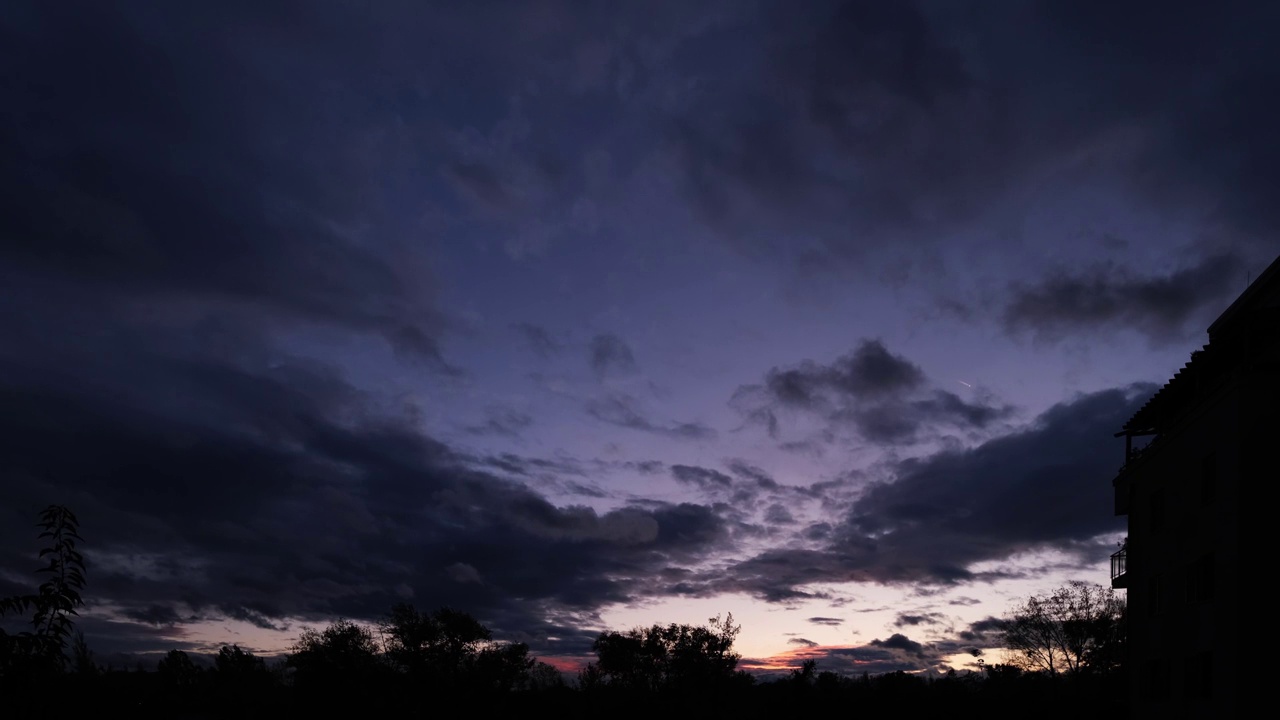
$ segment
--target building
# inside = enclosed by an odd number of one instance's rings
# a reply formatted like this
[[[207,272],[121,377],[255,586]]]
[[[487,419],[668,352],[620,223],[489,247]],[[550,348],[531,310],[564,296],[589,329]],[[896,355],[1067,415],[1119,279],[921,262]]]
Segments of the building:
[[[1271,586],[1257,576],[1258,564],[1241,558],[1259,545],[1259,530],[1280,518],[1263,518],[1263,486],[1280,480],[1280,262],[1279,257],[1208,328],[1209,340],[1115,435],[1125,438],[1125,463],[1114,480],[1115,514],[1127,516],[1128,534],[1125,546],[1112,557],[1112,587],[1126,589],[1129,615],[1128,658],[1131,709],[1136,717],[1236,717],[1245,713],[1244,696],[1258,692],[1264,671],[1255,663],[1274,602],[1259,603],[1261,588]],[[1247,570],[1253,572],[1251,584],[1242,582]]]

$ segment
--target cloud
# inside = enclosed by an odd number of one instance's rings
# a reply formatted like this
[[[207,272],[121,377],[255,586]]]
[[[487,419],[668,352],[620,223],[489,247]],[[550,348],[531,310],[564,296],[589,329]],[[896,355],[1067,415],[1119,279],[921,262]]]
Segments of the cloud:
[[[797,522],[791,512],[783,505],[779,503],[774,503],[767,508],[763,518],[765,522],[775,525],[788,525]]]
[[[173,607],[159,604],[153,604],[148,606],[129,608],[123,612],[124,617],[129,619],[158,627],[171,627],[177,624],[192,619],[181,616]]]
[[[1002,618],[988,617],[970,623],[967,629],[959,633],[959,639],[974,643],[983,643],[989,645],[1001,645],[1000,638],[1007,624]]]
[[[557,613],[580,612],[662,591],[650,581],[663,567],[698,562],[733,543],[725,521],[708,506],[651,502],[602,512],[583,506],[556,506],[529,487],[477,469],[476,460],[420,433],[411,417],[386,415],[336,373],[313,363],[284,361],[261,367],[241,364],[255,353],[253,345],[218,349],[216,338],[182,351],[113,336],[74,351],[81,338],[69,335],[49,339],[67,352],[0,356],[0,395],[10,410],[0,420],[10,483],[0,541],[19,544],[32,516],[52,497],[67,498],[79,516],[91,568],[85,602],[146,623],[165,623],[174,639],[192,622],[231,618],[278,630],[299,621],[344,617],[375,620],[407,592],[422,606],[453,605],[508,629],[537,636]],[[4,557],[0,572],[25,575],[31,559]]]
[[[670,467],[672,475],[679,482],[695,486],[702,489],[714,488],[719,489],[726,489],[732,486],[733,482],[730,477],[716,470],[701,467],[676,464]]]
[[[1104,328],[1126,328],[1145,335],[1155,344],[1183,340],[1188,322],[1206,308],[1219,309],[1218,305],[1240,285],[1241,261],[1233,255],[1215,255],[1202,258],[1192,265],[1161,275],[1139,276],[1113,263],[1101,264],[1074,274],[1059,272],[1034,285],[1016,285],[1002,317],[1006,330],[1013,335],[1030,335],[1042,340],[1056,340],[1075,333],[1089,333]]]
[[[920,614],[900,613],[895,617],[894,625],[897,627],[927,625],[936,625],[945,621],[946,617],[940,613],[924,613]]]
[[[882,444],[906,444],[922,440],[927,434],[947,427],[970,431],[985,431],[1013,414],[1014,408],[979,392],[973,400],[966,400],[951,392],[929,387],[925,373],[903,356],[893,354],[878,340],[863,340],[855,350],[827,365],[808,360],[789,368],[772,368],[766,374],[763,384],[739,387],[731,401],[743,414],[749,423],[765,423],[771,438],[780,435],[779,412],[788,410],[826,419],[831,437],[835,428],[852,427],[865,439]]]
[[[598,377],[602,379],[611,375],[629,375],[637,372],[638,368],[631,348],[618,336],[611,334],[602,334],[594,337],[590,344],[590,363]]]
[[[4,65],[29,68],[28,83],[6,86],[3,104],[22,110],[0,127],[0,146],[8,159],[0,179],[0,208],[8,219],[0,264],[24,277],[20,291],[32,302],[65,303],[63,294],[200,332],[199,323],[215,317],[267,332],[300,323],[380,338],[399,356],[453,376],[460,370],[445,361],[441,343],[450,322],[437,306],[432,268],[419,243],[406,241],[404,219],[387,211],[390,188],[416,173],[414,141],[392,129],[395,121],[349,110],[369,102],[351,91],[368,66],[298,48],[322,40],[315,25],[290,26],[298,34],[287,40],[257,17],[226,17],[75,3],[5,18]],[[291,63],[254,62],[278,51],[283,41],[308,55],[312,73],[297,73]]]
[[[932,4],[849,0],[808,4],[802,12],[780,2],[727,20],[740,43],[721,45],[725,68],[701,77],[698,89],[670,120],[670,141],[692,206],[725,240],[749,252],[790,255],[800,267],[825,268],[845,260],[851,266],[871,254],[958,237],[996,219],[1009,205],[1023,206],[1061,194],[1085,173],[1133,205],[1161,213],[1192,210],[1205,229],[1225,228],[1242,242],[1261,247],[1280,225],[1280,213],[1268,199],[1280,182],[1280,144],[1267,126],[1277,53],[1264,31],[1280,18],[1276,8],[1239,3],[1227,11],[1208,12],[1190,6],[1160,13],[1158,28],[1149,19],[1164,6],[1141,1],[1119,11],[1045,1],[961,11]]]
[[[945,586],[975,582],[983,577],[970,568],[981,562],[1006,559],[1019,553],[1052,549],[1088,564],[1111,550],[1094,539],[1121,531],[1124,523],[1113,516],[1110,480],[1118,464],[1106,449],[1114,443],[1113,433],[1146,401],[1156,386],[1144,384],[1086,394],[1052,407],[1023,429],[985,442],[970,449],[951,449],[897,463],[891,479],[868,486],[854,501],[841,522],[810,536],[821,544],[811,548],[772,548],[699,579],[706,592],[744,592],[773,603],[818,596],[811,586],[821,583],[870,582],[891,585],[910,583]]]
[[[924,374],[918,367],[902,357],[891,354],[879,340],[864,340],[854,352],[838,359],[828,367],[807,360],[798,367],[784,370],[771,369],[766,376],[765,385],[770,395],[783,405],[812,409],[826,405],[828,395],[833,393],[862,400],[894,395],[917,388],[924,382]]]
[[[1145,384],[1082,395],[1048,409],[1029,428],[987,442],[970,450],[947,450],[925,458],[900,462],[894,482],[873,485],[855,502],[844,529],[852,547],[861,547],[874,536],[881,551],[914,558],[922,572],[936,574],[938,579],[967,576],[964,566],[979,559],[992,558],[1037,546],[1053,546],[1070,552],[1073,545],[1119,528],[1112,514],[1109,479],[1115,473],[1115,463],[1101,450],[1111,444],[1113,434],[1154,389]]]
[[[668,424],[661,424],[650,419],[641,414],[637,400],[631,396],[619,393],[614,393],[601,398],[590,400],[586,406],[587,413],[597,420],[621,427],[672,438],[688,440],[713,440],[717,435],[716,430],[697,422],[687,422]]]
[[[808,622],[820,625],[831,626],[839,626],[845,621],[841,618],[819,617],[808,618]]]
[[[924,652],[924,646],[920,643],[911,640],[904,635],[896,633],[885,640],[876,639],[871,641],[870,645],[887,649],[896,650],[910,655],[921,656]]]
[[[791,638],[787,640],[787,644],[794,645],[798,645],[809,648],[816,647],[820,644],[819,643],[805,638]]]
[[[727,464],[728,469],[737,476],[752,481],[760,490],[771,491],[780,489],[778,483],[765,470],[739,459],[730,459]]]
[[[479,572],[476,568],[466,563],[459,562],[445,568],[446,571],[455,582],[464,583],[481,583],[483,581]]]
[[[745,659],[741,664],[745,667],[775,668],[781,665],[799,668],[804,661],[815,660],[820,671],[831,672],[851,677],[861,676],[864,672],[873,677],[889,673],[918,671],[922,668],[940,669],[943,653],[936,647],[915,642],[902,635],[894,635],[885,640],[874,640],[867,644],[856,646],[837,646],[807,645],[776,655],[764,662]]]
[[[884,639],[877,638],[863,645],[849,646],[826,646],[804,642],[788,642],[802,647],[786,651],[764,662],[745,659],[743,665],[749,667],[774,668],[781,666],[797,667],[806,660],[816,661],[819,669],[849,676],[860,676],[865,672],[872,676],[902,671],[915,673],[925,668],[944,673],[951,666],[952,657],[961,653],[980,658],[984,649],[1001,647],[1000,635],[1003,621],[989,617],[972,623],[957,633],[936,634],[928,643],[920,642],[900,633],[895,633]]]

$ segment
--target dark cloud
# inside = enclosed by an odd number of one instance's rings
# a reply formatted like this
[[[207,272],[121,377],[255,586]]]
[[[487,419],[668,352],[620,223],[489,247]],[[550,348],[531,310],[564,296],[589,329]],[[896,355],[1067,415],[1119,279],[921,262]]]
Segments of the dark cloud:
[[[798,668],[806,660],[816,660],[819,669],[853,677],[861,676],[864,672],[872,676],[897,672],[916,672],[923,668],[942,669],[942,658],[952,649],[950,644],[937,644],[923,645],[898,633],[885,640],[877,639],[861,646],[805,646],[772,658],[770,663],[761,663],[766,667],[782,661]],[[753,665],[752,660],[745,660],[743,664],[749,667]]]
[[[104,618],[101,614],[84,612],[76,621],[76,628],[85,634],[86,640],[97,661],[100,665],[131,669],[141,660],[175,649],[185,651],[194,655],[207,649],[205,645],[188,638],[182,629],[145,622],[134,622],[127,619]]]
[[[665,466],[663,462],[654,460],[649,460],[645,461],[631,462],[625,464],[625,466],[634,469],[639,472],[646,474],[655,474],[663,471]]]
[[[536,478],[544,484],[565,488],[576,487],[583,488],[582,483],[572,479],[576,477],[584,477],[588,474],[581,465],[571,459],[551,459],[518,455],[513,453],[499,453],[494,455],[478,456],[467,456],[459,454],[459,460],[483,471],[501,473],[521,481]]]
[[[810,648],[817,647],[820,643],[804,638],[791,638],[787,640],[787,644],[792,645],[797,645]]]
[[[1000,645],[1000,636],[1006,626],[1006,621],[993,617],[989,617],[970,623],[967,629],[958,634],[960,639],[969,642],[982,642],[991,645]]]
[[[779,503],[773,503],[766,510],[763,518],[765,522],[776,525],[788,525],[797,522],[788,508]]]
[[[279,616],[279,607],[273,606],[266,612],[235,604],[222,604],[217,608],[224,616],[230,619],[246,622],[256,627],[266,630],[284,631],[289,629],[289,623],[273,619],[272,615]]]
[[[829,539],[834,529],[831,524],[826,522],[819,522],[809,525],[801,534],[802,538],[812,541],[821,541]]]
[[[842,618],[819,617],[808,618],[808,622],[821,625],[830,626],[839,626],[844,622]]]
[[[672,475],[679,482],[695,486],[701,489],[727,489],[731,487],[733,482],[729,476],[715,470],[701,467],[676,464],[670,467]]]
[[[1091,333],[1106,328],[1127,328],[1145,335],[1155,344],[1184,340],[1188,319],[1198,319],[1205,308],[1218,309],[1224,299],[1243,286],[1243,267],[1239,259],[1231,254],[1204,257],[1192,265],[1161,275],[1139,275],[1114,264],[1102,264],[1077,273],[1058,272],[1035,285],[1016,285],[1003,315],[1004,328],[1016,335],[1029,334],[1039,339],[1055,340],[1074,333]]]
[[[946,620],[945,616],[939,613],[925,613],[921,614],[899,613],[896,617],[894,623],[896,627],[927,625],[938,625]]]
[[[173,355],[126,343],[101,345],[96,354],[71,352],[24,359],[0,355],[0,395],[9,411],[0,417],[0,451],[6,456],[6,522],[0,536],[6,547],[21,546],[22,530],[48,498],[66,498],[80,516],[85,551],[91,562],[86,603],[118,609],[120,617],[172,627],[174,638],[193,619],[234,618],[265,628],[287,628],[296,620],[373,619],[406,597],[424,606],[453,605],[501,622],[508,629],[536,634],[556,612],[627,600],[658,589],[646,580],[667,565],[697,561],[731,541],[723,520],[707,506],[654,502],[602,512],[579,506],[557,507],[527,487],[474,468],[475,461],[412,429],[412,420],[379,414],[355,390],[321,367],[279,361],[251,369],[210,350]],[[31,559],[5,556],[4,573],[25,573]]]
[[[761,490],[770,491],[780,489],[778,484],[765,470],[738,459],[732,459],[727,464],[728,469],[740,478],[751,481]]]
[[[871,641],[870,645],[887,649],[896,650],[910,655],[921,656],[924,651],[924,646],[920,643],[911,640],[904,635],[896,633],[885,640],[876,639]]]
[[[594,337],[590,344],[590,364],[598,377],[603,378],[612,375],[628,375],[636,372],[638,368],[631,348],[618,336],[611,334],[602,334]]]
[[[171,627],[181,622],[190,622],[199,619],[195,617],[183,617],[171,606],[153,604],[148,606],[128,608],[123,614],[125,618],[159,627]]]
[[[781,404],[809,409],[824,406],[828,401],[828,395],[833,394],[865,400],[894,395],[917,388],[924,382],[924,375],[920,368],[902,357],[891,354],[879,340],[864,340],[854,352],[838,359],[828,367],[808,360],[796,368],[784,370],[773,369],[766,376],[765,385],[769,393]]]
[[[130,4],[108,8],[92,3],[69,3],[6,16],[2,65],[24,80],[4,83],[4,105],[15,109],[0,122],[0,150],[7,159],[0,180],[0,207],[7,219],[0,264],[30,281],[19,288],[23,302],[64,302],[54,293],[70,293],[84,301],[151,316],[198,331],[195,321],[212,317],[234,319],[244,327],[303,322],[380,337],[398,353],[454,375],[459,370],[445,362],[440,344],[447,322],[436,306],[433,277],[420,244],[398,240],[412,235],[402,218],[388,212],[389,190],[416,172],[410,141],[359,108],[370,107],[358,66],[347,66],[350,56],[314,52],[332,37],[322,21],[299,26],[245,6],[210,12]],[[269,61],[277,54],[304,53],[314,73],[296,73],[294,63]]]
[[[1085,171],[1137,204],[1161,212],[1195,209],[1207,228],[1223,226],[1257,246],[1276,233],[1280,214],[1269,199],[1280,184],[1280,145],[1264,120],[1274,113],[1276,49],[1266,30],[1280,18],[1276,7],[1241,2],[1209,11],[1193,4],[1130,3],[1122,9],[1049,1],[995,5],[847,0],[806,4],[802,13],[781,2],[731,19],[722,31],[740,42],[707,36],[726,57],[672,124],[671,141],[693,204],[727,240],[754,252],[763,248],[793,255],[801,267],[828,267],[831,260],[857,259],[882,249],[954,237],[1013,203],[1026,204],[1028,188],[1048,194],[1061,191],[1046,175],[1071,184]],[[791,242],[797,235],[815,239],[807,245]]]
[[[1054,546],[1070,552],[1075,545],[1119,528],[1111,514],[1097,509],[1109,507],[1109,479],[1115,472],[1115,461],[1108,451],[1114,432],[1150,394],[1153,386],[1144,385],[1087,394],[1049,409],[1028,429],[992,440],[970,450],[947,451],[922,459],[902,462],[893,482],[873,486],[856,501],[845,528],[846,539],[859,549],[873,536],[880,551],[895,555],[898,563],[915,564],[920,571],[943,581],[968,577],[966,566],[980,559],[992,559],[1036,546]]]
[[[780,434],[776,410],[789,409],[825,418],[833,427],[852,427],[867,440],[887,444],[903,444],[923,440],[928,432],[946,428],[958,428],[970,431],[985,431],[1013,414],[1015,408],[979,394],[974,400],[966,400],[951,392],[927,387],[927,378],[919,367],[902,356],[891,354],[879,340],[864,340],[855,351],[827,365],[807,360],[792,368],[769,370],[762,385],[740,387],[730,402],[743,412],[749,423],[765,423],[770,436],[776,438]],[[803,441],[808,448],[813,441]]]
[[[1056,549],[1089,564],[1110,549],[1093,539],[1124,527],[1111,513],[1110,482],[1116,468],[1113,433],[1146,401],[1155,386],[1140,385],[1083,395],[1050,408],[1025,429],[991,440],[971,449],[948,450],[898,463],[893,480],[869,486],[853,503],[843,522],[807,534],[823,544],[815,549],[773,548],[702,579],[707,590],[745,592],[773,603],[812,596],[806,587],[816,583],[864,582],[952,585],[981,579],[969,567],[983,561],[999,560],[1027,550]]]
[[[629,395],[614,393],[601,398],[593,399],[587,403],[586,410],[589,415],[597,420],[622,427],[672,438],[691,440],[705,440],[714,439],[717,434],[714,429],[697,422],[688,422],[669,424],[662,424],[651,420],[641,413],[638,401]]]

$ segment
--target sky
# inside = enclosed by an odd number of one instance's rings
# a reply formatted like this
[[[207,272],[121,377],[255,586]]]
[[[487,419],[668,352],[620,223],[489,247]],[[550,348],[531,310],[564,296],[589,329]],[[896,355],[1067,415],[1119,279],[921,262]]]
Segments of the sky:
[[[852,674],[972,667],[974,648],[997,660],[995,624],[1019,599],[1077,578],[1104,584],[1125,520],[1114,515],[1111,481],[1124,458],[1119,426],[1207,340],[1206,327],[1280,252],[1280,136],[1275,133],[1280,88],[1279,5],[1251,2],[421,2],[11,3],[0,11],[0,597],[30,591],[38,580],[34,522],[44,505],[65,504],[78,515],[89,572],[79,626],[99,658],[146,659],[173,648],[203,653],[231,643],[268,655],[285,651],[302,630],[342,618],[374,623],[397,602],[461,609],[541,658],[571,669],[601,631],[734,615],[743,667],[762,672],[817,658],[820,669]]]

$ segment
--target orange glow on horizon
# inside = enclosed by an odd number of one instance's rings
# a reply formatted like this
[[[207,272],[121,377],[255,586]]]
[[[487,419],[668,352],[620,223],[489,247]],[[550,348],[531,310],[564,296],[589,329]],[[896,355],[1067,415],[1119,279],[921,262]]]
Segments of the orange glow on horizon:
[[[820,645],[811,647],[804,647],[786,651],[762,658],[741,658],[738,668],[750,672],[783,672],[801,668],[802,664],[807,660],[822,660],[826,655],[827,651],[838,649],[851,649],[860,646],[854,645]]]
[[[583,669],[593,658],[578,656],[538,656],[538,660],[554,667],[562,673],[570,675],[575,675]]]

